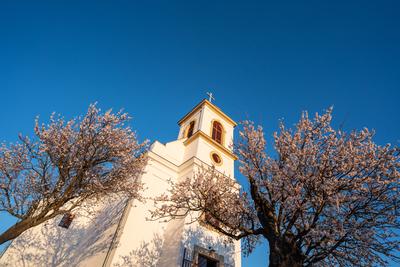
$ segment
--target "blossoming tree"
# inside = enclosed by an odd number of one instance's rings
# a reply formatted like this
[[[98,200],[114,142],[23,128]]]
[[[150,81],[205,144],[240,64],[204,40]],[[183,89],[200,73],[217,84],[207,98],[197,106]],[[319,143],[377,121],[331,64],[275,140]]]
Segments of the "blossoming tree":
[[[0,235],[0,244],[15,238],[28,229],[44,222],[58,215],[67,213],[79,207],[87,200],[99,198],[112,194],[124,195],[128,197],[138,198],[141,184],[138,180],[146,163],[145,151],[147,147],[146,142],[139,143],[135,134],[126,124],[129,119],[128,115],[122,112],[114,113],[110,111],[103,113],[94,105],[90,105],[86,115],[82,118],[66,121],[62,118],[53,114],[48,125],[36,123],[34,130],[36,139],[31,140],[27,137],[20,136],[20,142],[16,144],[2,144],[0,148],[0,212],[5,212],[17,218],[17,222]]]
[[[274,144],[276,156],[268,156],[265,150],[266,143],[262,127],[256,127],[250,122],[244,122],[239,143],[235,146],[240,162],[240,171],[248,179],[240,193],[234,180],[219,173],[212,169],[198,172],[195,176],[172,185],[170,192],[156,199],[157,209],[152,212],[153,218],[175,218],[190,215],[197,220],[207,223],[217,231],[235,239],[243,239],[244,252],[250,253],[261,237],[269,242],[269,266],[358,266],[387,265],[387,259],[399,260],[398,252],[399,248],[399,193],[400,163],[399,148],[389,146],[378,146],[372,141],[373,133],[365,129],[347,134],[331,127],[331,108],[326,113],[311,120],[305,112],[294,130],[288,129],[281,123],[279,133],[274,133]]]

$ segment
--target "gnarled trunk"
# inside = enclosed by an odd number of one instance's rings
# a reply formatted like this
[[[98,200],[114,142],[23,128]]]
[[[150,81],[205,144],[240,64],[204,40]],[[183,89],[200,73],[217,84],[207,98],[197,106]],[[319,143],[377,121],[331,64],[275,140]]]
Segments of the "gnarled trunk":
[[[7,230],[0,234],[0,244],[2,244],[6,242],[14,239],[20,235],[22,233],[31,227],[32,227],[33,223],[29,220],[25,220],[18,222],[14,225],[7,229]]]
[[[303,266],[304,257],[300,249],[296,245],[291,243],[284,240],[276,240],[273,242],[269,242],[270,249],[269,264],[270,267],[299,267]]]
[[[38,216],[34,218],[28,218],[20,221],[15,224],[7,229],[7,230],[0,234],[0,245],[6,242],[14,239],[21,235],[23,232],[29,229],[42,223],[47,220],[55,217],[55,214],[54,214],[50,216],[40,217]]]

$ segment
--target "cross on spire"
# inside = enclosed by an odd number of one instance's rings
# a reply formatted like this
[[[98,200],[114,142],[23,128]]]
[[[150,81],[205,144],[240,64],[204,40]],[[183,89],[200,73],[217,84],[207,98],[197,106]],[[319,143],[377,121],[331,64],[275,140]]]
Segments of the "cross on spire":
[[[210,92],[205,93],[208,95],[209,99],[208,98],[209,102],[213,102],[211,101],[216,99],[214,98],[212,93]]]

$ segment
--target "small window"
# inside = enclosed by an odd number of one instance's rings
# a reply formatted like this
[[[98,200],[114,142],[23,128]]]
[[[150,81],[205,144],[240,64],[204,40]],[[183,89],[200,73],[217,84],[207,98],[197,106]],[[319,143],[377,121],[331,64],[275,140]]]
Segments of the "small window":
[[[186,137],[188,138],[192,136],[194,131],[195,121],[191,121],[188,127],[187,133]]]
[[[75,216],[71,213],[66,213],[62,218],[59,224],[58,225],[58,226],[68,229],[72,222]]]
[[[214,121],[212,125],[212,139],[214,140],[220,144],[222,144],[223,136],[223,128],[220,122]]]
[[[219,266],[219,262],[217,260],[213,259],[210,258],[201,254],[199,254],[198,257],[198,266],[201,267],[217,267]]]

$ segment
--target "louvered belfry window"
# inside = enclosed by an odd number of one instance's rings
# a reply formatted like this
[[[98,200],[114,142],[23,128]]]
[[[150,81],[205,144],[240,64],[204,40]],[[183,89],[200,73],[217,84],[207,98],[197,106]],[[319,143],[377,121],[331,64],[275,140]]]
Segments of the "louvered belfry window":
[[[222,144],[222,139],[223,129],[221,123],[214,121],[212,127],[213,127],[212,132],[212,139],[219,143],[220,144]]]
[[[187,134],[187,138],[191,137],[193,135],[195,122],[193,121],[191,121],[189,125],[188,131]]]

